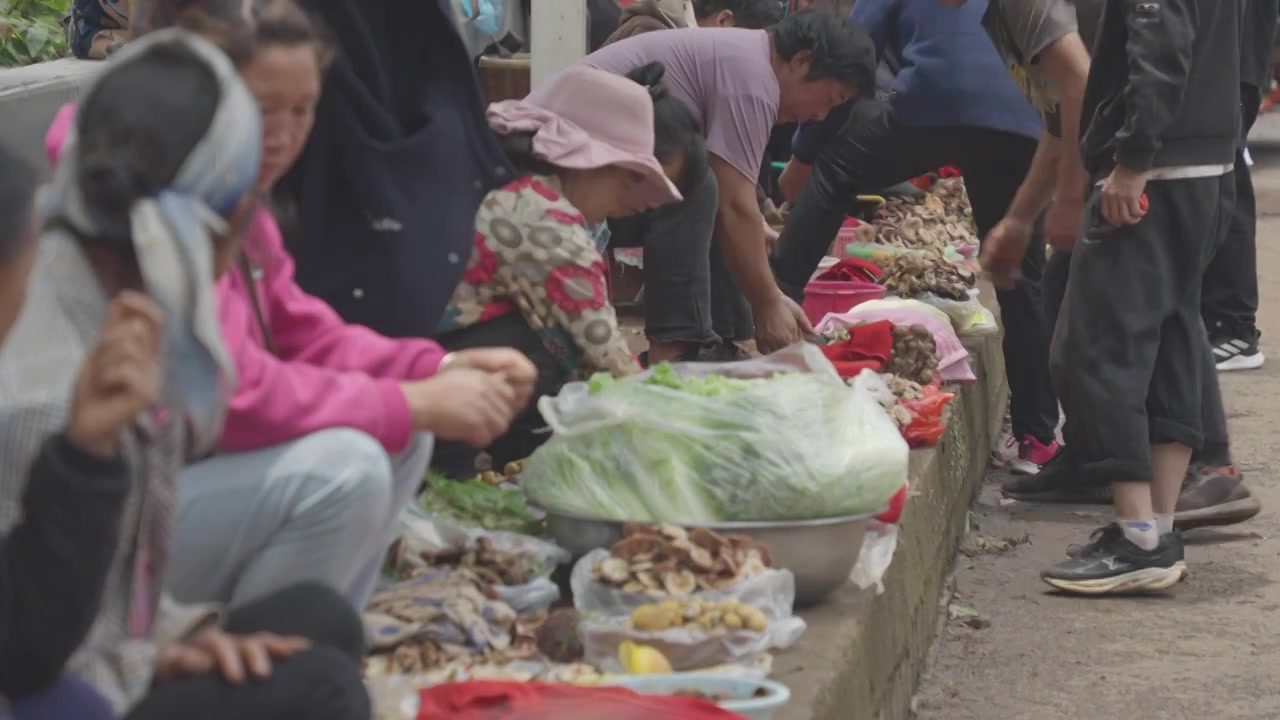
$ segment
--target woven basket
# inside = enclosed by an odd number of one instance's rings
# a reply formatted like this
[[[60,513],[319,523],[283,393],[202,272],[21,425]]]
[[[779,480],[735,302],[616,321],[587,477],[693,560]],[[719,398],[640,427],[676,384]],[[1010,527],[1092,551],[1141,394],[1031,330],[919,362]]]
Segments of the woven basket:
[[[479,60],[479,71],[482,88],[487,104],[511,99],[522,99],[529,94],[531,87],[531,64],[528,54],[519,54],[509,58],[482,56]]]

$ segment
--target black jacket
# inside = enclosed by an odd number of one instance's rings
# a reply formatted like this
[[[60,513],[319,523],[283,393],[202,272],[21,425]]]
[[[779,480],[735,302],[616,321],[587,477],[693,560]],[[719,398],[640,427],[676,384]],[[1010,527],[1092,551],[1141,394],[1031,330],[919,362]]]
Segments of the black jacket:
[[[47,440],[31,468],[23,500],[22,518],[7,536],[0,535],[0,698],[17,700],[57,680],[70,656],[84,641],[97,614],[102,592],[116,549],[122,514],[129,490],[129,476],[122,460],[104,461],[82,452],[61,434]]]
[[[1081,142],[1085,165],[1094,178],[1104,176],[1118,163],[1135,170],[1177,166],[1233,164],[1239,126],[1239,44],[1242,0],[1108,0],[1104,9],[1094,49],[1082,116],[1088,123]]]
[[[1280,15],[1280,0],[1244,0],[1246,7],[1244,11],[1243,32],[1240,51],[1241,57],[1241,83],[1258,88],[1265,94],[1270,88],[1273,52],[1276,40],[1276,32],[1277,20]]]
[[[277,190],[286,242],[296,261],[299,286],[329,303],[346,319],[392,336],[432,336],[473,252],[475,215],[485,194],[515,177],[485,119],[485,107],[469,54],[458,32],[447,0],[304,0],[303,5],[320,16],[337,39],[338,55],[328,75],[317,110],[314,130],[300,159]]]

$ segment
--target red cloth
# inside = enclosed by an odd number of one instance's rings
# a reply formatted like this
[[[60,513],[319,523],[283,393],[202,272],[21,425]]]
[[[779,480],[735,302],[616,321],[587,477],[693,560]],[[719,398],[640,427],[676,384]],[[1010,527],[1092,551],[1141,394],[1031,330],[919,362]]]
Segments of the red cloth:
[[[946,166],[938,170],[938,176],[941,178],[946,179],[950,178],[961,177],[961,173],[959,169],[953,166]]]
[[[840,376],[846,378],[855,376],[864,369],[870,369],[876,372],[882,372],[892,350],[893,337],[892,333],[894,325],[891,321],[883,320],[861,325],[849,327],[850,339],[822,347],[822,352],[832,363]]]
[[[644,695],[619,687],[590,687],[495,681],[469,681],[437,685],[419,691],[420,704],[416,720],[596,720],[618,720],[745,720],[740,716],[710,702],[689,697]]]
[[[883,272],[881,268],[871,261],[859,258],[844,258],[817,275],[812,279],[820,281],[843,281],[848,282],[859,281],[875,283],[879,280]]]

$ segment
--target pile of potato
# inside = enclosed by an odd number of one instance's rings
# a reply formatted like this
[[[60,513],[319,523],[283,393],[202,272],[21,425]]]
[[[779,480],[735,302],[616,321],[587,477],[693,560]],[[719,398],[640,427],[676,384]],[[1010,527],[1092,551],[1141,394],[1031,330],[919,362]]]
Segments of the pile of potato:
[[[746,630],[759,633],[766,631],[769,624],[765,613],[758,607],[732,599],[718,600],[688,598],[684,599],[668,599],[638,607],[631,615],[630,624],[633,629],[641,631],[659,631],[683,627],[708,632]]]

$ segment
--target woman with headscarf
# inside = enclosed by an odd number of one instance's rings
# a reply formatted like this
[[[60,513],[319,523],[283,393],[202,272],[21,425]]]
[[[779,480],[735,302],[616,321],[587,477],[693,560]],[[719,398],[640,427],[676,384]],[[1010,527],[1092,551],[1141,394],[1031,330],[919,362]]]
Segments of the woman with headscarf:
[[[106,320],[126,318],[158,356],[163,372],[158,404],[136,416],[121,433],[99,432],[83,451],[120,465],[128,481],[118,531],[95,617],[78,632],[65,670],[85,680],[127,720],[159,718],[312,718],[365,720],[371,711],[358,671],[364,633],[357,617],[339,595],[318,585],[297,585],[223,616],[215,606],[179,606],[161,591],[168,572],[175,511],[175,479],[189,457],[207,452],[217,439],[227,407],[223,392],[235,379],[217,324],[213,281],[238,253],[237,238],[256,206],[255,179],[261,152],[260,113],[226,57],[209,43],[180,31],[166,31],[129,45],[88,90],[43,205],[49,228],[40,236],[28,303],[0,359],[0,533],[16,527],[18,498],[33,491],[27,471],[49,437],[58,435],[66,420],[66,400]],[[122,360],[96,380],[104,389],[142,382],[146,375]],[[21,618],[34,628],[70,618]]]
[[[337,589],[359,610],[370,598],[401,512],[421,486],[436,438],[482,447],[505,432],[516,413],[528,403],[536,371],[520,351],[479,346],[449,354],[431,339],[393,339],[344,321],[324,302],[300,289],[273,213],[261,207],[249,222],[243,251],[219,284],[217,312],[238,378],[216,454],[184,470],[178,489],[179,517],[170,587],[180,601],[223,601],[235,608],[299,582],[316,581]],[[330,52],[313,20],[290,0],[256,3],[248,26],[229,25],[201,7],[174,20],[218,42],[237,64],[264,117],[263,156],[255,185],[266,194],[294,164],[307,139]],[[49,139],[56,142],[60,128],[56,122]]]

